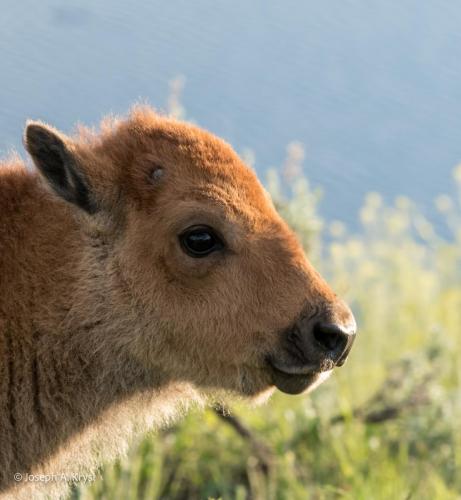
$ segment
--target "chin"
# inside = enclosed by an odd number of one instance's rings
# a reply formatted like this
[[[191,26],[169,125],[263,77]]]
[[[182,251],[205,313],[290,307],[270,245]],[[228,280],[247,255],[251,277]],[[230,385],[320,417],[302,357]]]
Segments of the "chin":
[[[308,387],[302,392],[306,394],[312,391],[322,384],[325,381],[329,378],[333,371],[334,370],[327,370],[329,371],[320,372],[317,376],[316,380]]]
[[[322,371],[315,371],[305,374],[293,375],[271,369],[271,384],[264,383],[258,384],[246,384],[240,387],[238,392],[240,396],[255,405],[265,404],[277,389],[286,394],[294,395],[310,393],[330,377],[333,369]]]
[[[292,375],[294,374],[288,374],[274,369],[273,378],[273,382],[277,389],[284,393],[293,395],[300,394],[306,394],[312,391],[327,379],[331,375],[332,370]]]

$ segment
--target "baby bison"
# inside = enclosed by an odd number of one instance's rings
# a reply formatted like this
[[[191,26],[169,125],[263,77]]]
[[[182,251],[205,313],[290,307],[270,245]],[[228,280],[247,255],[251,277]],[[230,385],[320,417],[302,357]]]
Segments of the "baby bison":
[[[277,213],[257,178],[226,143],[197,127],[166,118],[143,106],[134,109],[126,120],[105,119],[98,134],[82,128],[73,139],[40,122],[28,122],[23,142],[37,169],[33,172],[18,160],[0,164],[0,491],[11,498],[64,494],[67,477],[89,471],[125,450],[130,436],[165,422],[193,402],[219,400],[235,394],[251,398],[265,397],[275,388],[294,395],[320,384],[335,366],[342,366],[353,343],[356,325],[350,311],[310,265],[296,238]],[[47,481],[37,481],[37,474],[62,474]]]

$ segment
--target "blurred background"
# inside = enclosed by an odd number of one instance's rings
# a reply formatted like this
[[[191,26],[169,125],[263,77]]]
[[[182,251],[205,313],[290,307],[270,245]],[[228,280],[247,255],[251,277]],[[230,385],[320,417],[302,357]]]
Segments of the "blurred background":
[[[21,137],[26,118],[42,119],[69,133],[77,122],[95,126],[106,113],[125,113],[134,102],[147,101],[158,109],[195,122],[228,140],[255,170],[272,194],[279,210],[297,232],[314,262],[353,306],[361,333],[347,365],[310,397],[277,396],[267,405],[254,410],[241,403],[230,409],[239,424],[212,411],[191,414],[174,428],[148,437],[119,462],[102,469],[95,484],[73,488],[72,498],[362,498],[366,499],[461,498],[461,167],[461,3],[444,1],[367,2],[334,0],[328,2],[224,1],[208,0],[130,3],[118,1],[5,0],[0,14],[0,53],[2,72],[0,91],[0,156],[7,156],[14,148],[22,154]]]

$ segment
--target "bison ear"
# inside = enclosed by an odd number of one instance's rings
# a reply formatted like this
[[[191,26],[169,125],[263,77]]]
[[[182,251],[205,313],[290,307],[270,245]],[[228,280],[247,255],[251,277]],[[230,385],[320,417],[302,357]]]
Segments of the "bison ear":
[[[91,194],[88,183],[74,155],[69,149],[66,138],[54,130],[39,122],[29,122],[26,127],[24,138],[24,144],[35,164],[53,190],[63,199],[76,205],[92,215],[97,209]]]

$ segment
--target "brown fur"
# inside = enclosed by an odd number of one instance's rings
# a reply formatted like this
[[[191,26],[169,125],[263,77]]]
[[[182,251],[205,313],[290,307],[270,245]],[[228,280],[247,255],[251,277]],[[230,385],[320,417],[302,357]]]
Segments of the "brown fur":
[[[177,410],[212,395],[217,398],[223,391],[254,397],[272,391],[272,381],[263,358],[277,348],[281,334],[302,312],[328,307],[340,316],[350,314],[309,264],[296,239],[280,217],[252,171],[246,167],[226,143],[199,128],[160,116],[146,108],[136,108],[125,121],[106,120],[97,134],[82,128],[74,139],[60,135],[87,179],[99,209],[93,216],[58,197],[39,174],[18,161],[0,165],[0,489],[8,496],[65,493],[65,482],[14,484],[13,473],[72,473],[89,470],[126,449],[129,437],[173,417]],[[205,259],[192,259],[182,252],[176,238],[181,229],[197,223],[211,225],[225,237],[228,249]],[[157,178],[151,173],[160,166],[164,174]]]

